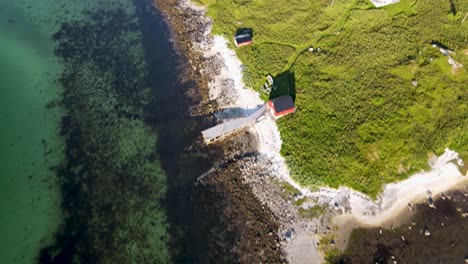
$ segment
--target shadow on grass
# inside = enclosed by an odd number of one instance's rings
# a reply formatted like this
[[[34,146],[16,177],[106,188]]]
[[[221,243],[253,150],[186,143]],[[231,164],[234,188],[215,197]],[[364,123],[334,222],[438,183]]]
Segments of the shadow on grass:
[[[450,9],[451,11],[453,16],[454,16],[458,13],[457,12],[456,8],[453,2],[453,0],[450,0]]]
[[[246,34],[250,34],[251,37],[255,36],[254,35],[253,28],[238,28],[235,35],[238,36],[236,35]]]
[[[269,95],[269,100],[285,95],[290,95],[292,98],[294,102],[296,98],[295,76],[294,72],[292,72],[288,70],[279,74],[274,77],[274,84],[277,88],[272,90]]]
[[[454,51],[452,50],[454,49],[452,49],[440,42],[436,40],[432,40],[430,44],[433,45],[437,45],[437,46],[446,50]]]

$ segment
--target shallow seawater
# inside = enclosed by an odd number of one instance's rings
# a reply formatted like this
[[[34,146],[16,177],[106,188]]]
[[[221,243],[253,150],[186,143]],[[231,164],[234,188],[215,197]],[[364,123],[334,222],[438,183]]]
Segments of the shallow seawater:
[[[0,223],[0,263],[28,263],[33,261],[37,255],[41,244],[51,242],[53,234],[61,222],[60,197],[53,167],[58,165],[63,159],[63,143],[58,132],[62,110],[58,107],[52,107],[60,95],[60,87],[54,82],[61,69],[54,56],[50,37],[54,24],[49,18],[33,11],[40,6],[40,1],[23,2],[0,0],[0,120],[1,124],[0,135]]]

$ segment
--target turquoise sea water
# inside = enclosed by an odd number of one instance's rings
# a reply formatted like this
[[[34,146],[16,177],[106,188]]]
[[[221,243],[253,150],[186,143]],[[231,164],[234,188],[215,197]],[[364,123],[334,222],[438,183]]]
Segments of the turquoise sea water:
[[[39,258],[39,251],[45,248],[46,262],[52,260],[56,254],[68,254],[68,258],[95,260],[168,261],[166,213],[158,201],[165,195],[165,175],[154,152],[157,148],[157,130],[144,122],[144,107],[152,100],[151,89],[147,84],[148,72],[135,2],[129,1],[102,1],[40,0],[10,1],[0,0],[0,212],[0,263],[36,263]],[[73,248],[70,253],[62,248]]]
[[[35,259],[42,243],[51,243],[54,233],[61,222],[60,197],[54,171],[49,168],[59,164],[63,158],[63,143],[58,134],[59,122],[62,112],[59,107],[47,107],[60,97],[60,88],[54,81],[61,69],[54,57],[49,33],[52,25],[47,17],[29,15],[37,4],[30,7],[27,4],[1,0],[0,5],[0,119],[1,124],[0,137],[0,226],[0,263],[30,263]]]

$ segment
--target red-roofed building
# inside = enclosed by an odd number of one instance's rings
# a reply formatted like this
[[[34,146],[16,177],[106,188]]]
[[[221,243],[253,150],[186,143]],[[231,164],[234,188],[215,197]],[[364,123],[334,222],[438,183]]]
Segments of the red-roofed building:
[[[239,34],[234,37],[234,40],[236,47],[239,47],[251,44],[253,43],[252,37],[251,33],[247,32],[248,33]]]
[[[287,95],[285,95],[268,101],[268,108],[275,119],[277,119],[288,114],[295,112],[296,109],[293,100],[291,96]]]

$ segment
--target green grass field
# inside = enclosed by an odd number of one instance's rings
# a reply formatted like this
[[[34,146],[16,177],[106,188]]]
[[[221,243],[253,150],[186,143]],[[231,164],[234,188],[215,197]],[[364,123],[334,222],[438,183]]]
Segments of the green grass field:
[[[421,169],[427,169],[428,155],[441,154],[446,147],[457,150],[468,163],[468,54],[468,21],[461,22],[468,11],[468,1],[454,0],[452,8],[450,1],[432,0],[419,1],[403,0],[399,3],[376,9],[366,0],[279,0],[275,1],[255,0],[199,0],[208,7],[208,15],[214,19],[213,33],[223,35],[230,40],[238,28],[252,28],[254,33],[254,45],[236,49],[238,56],[245,65],[245,83],[258,91],[269,73],[276,76],[281,88],[272,95],[263,94],[264,99],[289,92],[295,98],[297,112],[278,121],[283,141],[282,154],[288,162],[293,178],[301,184],[308,187],[346,185],[376,198],[384,183],[400,180]],[[454,59],[466,66],[453,73],[446,57],[430,44],[433,40],[441,42],[455,51]],[[322,48],[320,52],[308,52],[310,46]],[[412,85],[413,80],[417,81],[417,86]]]

